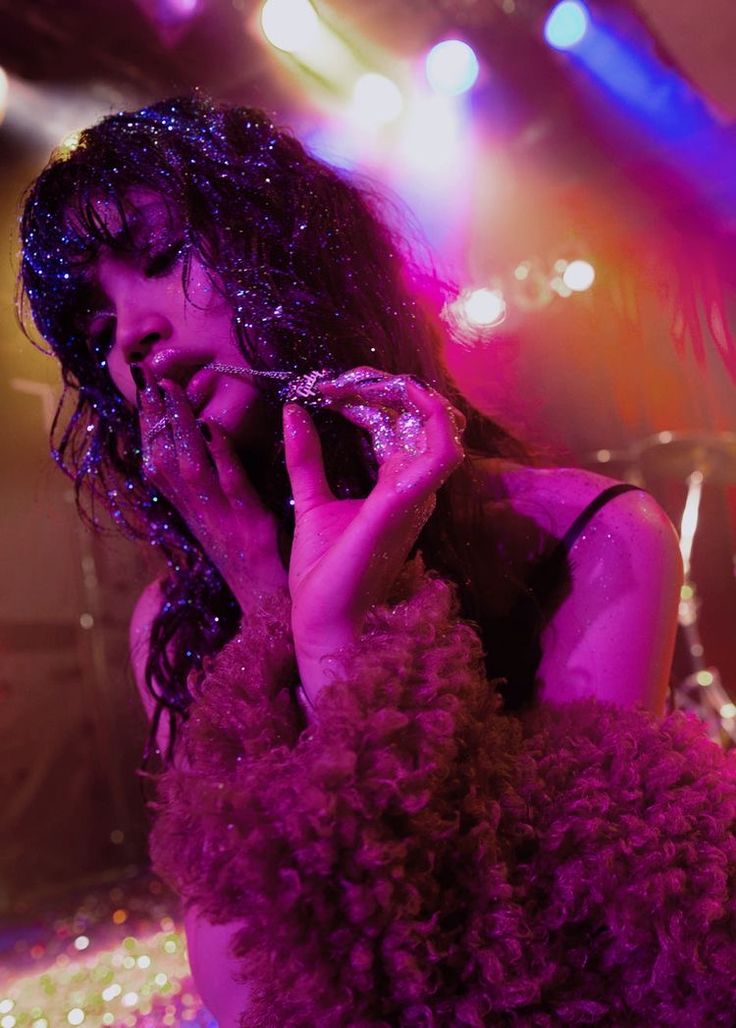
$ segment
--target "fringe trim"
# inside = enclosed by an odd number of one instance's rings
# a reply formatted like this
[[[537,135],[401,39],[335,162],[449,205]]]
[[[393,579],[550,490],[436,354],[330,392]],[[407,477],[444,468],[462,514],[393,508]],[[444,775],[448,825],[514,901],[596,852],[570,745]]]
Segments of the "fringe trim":
[[[338,656],[344,672],[320,692],[308,728],[284,678],[273,678],[273,619],[252,625],[207,667],[183,738],[188,767],[174,766],[162,776],[151,852],[158,871],[212,922],[239,922],[232,948],[253,997],[241,1021],[250,1028],[314,1026],[570,1025],[575,1024],[732,1025],[736,953],[736,762],[706,738],[697,723],[678,713],[663,720],[592,700],[538,709],[524,721],[504,715],[483,670],[481,642],[472,627],[458,619],[454,589],[415,560],[398,586],[392,604],[373,611],[361,642]]]

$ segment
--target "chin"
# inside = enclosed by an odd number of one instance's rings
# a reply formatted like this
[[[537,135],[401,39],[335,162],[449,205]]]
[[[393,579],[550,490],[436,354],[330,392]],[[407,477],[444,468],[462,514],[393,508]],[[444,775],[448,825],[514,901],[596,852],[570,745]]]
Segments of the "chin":
[[[242,416],[231,410],[222,410],[213,405],[206,405],[199,414],[198,418],[218,426],[234,441],[240,443],[244,442],[246,437],[246,428]]]
[[[197,418],[215,424],[224,431],[237,446],[242,449],[256,449],[267,439],[267,425],[263,418],[262,412],[250,408],[245,410],[217,404],[214,400],[203,407]]]

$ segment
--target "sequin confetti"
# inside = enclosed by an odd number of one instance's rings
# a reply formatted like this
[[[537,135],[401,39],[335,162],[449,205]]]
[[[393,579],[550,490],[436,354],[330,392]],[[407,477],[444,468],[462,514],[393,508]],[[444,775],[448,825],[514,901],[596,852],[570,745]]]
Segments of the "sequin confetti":
[[[191,979],[186,956],[186,942],[179,919],[177,900],[155,879],[143,877],[85,895],[62,914],[56,911],[25,921],[19,920],[2,935],[0,986],[0,1028],[63,1028],[68,1025],[81,1025],[85,1028],[148,1028],[188,1024],[202,1028],[217,1028],[215,1020],[202,1004]]]

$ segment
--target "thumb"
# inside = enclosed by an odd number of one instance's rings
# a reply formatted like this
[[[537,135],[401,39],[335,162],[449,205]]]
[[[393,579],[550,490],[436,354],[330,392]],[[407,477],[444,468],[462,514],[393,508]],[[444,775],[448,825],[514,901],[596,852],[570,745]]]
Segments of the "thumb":
[[[307,411],[297,404],[285,404],[283,411],[284,440],[286,465],[291,484],[296,515],[322,503],[336,499],[326,479],[322,455],[321,442],[313,422]]]

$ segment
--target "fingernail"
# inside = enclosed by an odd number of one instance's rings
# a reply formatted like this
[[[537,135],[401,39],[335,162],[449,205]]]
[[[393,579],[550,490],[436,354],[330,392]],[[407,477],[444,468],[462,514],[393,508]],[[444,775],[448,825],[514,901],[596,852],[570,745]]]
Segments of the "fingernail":
[[[303,415],[301,407],[297,404],[290,403],[285,405],[283,409],[285,420],[291,425],[303,422]]]
[[[198,420],[197,424],[204,438],[209,442],[212,440],[212,433],[209,425],[204,421]]]
[[[143,389],[145,385],[145,381],[142,370],[135,364],[131,364],[130,369],[131,376],[137,389],[139,390]]]

